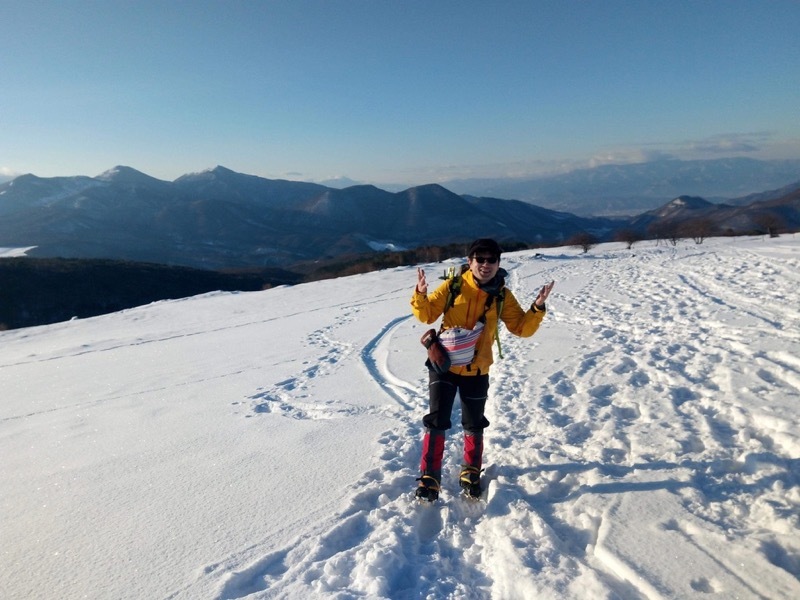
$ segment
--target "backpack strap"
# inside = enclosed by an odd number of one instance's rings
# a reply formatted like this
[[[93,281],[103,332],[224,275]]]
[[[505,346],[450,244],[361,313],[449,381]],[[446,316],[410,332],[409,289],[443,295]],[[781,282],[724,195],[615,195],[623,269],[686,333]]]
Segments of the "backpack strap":
[[[497,296],[496,308],[497,314],[497,324],[495,330],[495,335],[494,335],[498,350],[498,355],[501,360],[503,357],[502,349],[499,334],[499,324],[501,320],[505,299],[505,288],[502,288]]]
[[[484,313],[479,320],[485,322],[485,316],[491,307],[492,302],[496,299],[497,325],[495,329],[494,338],[497,345],[499,358],[502,359],[503,357],[501,344],[499,336],[499,325],[505,300],[505,288],[502,288],[496,296],[492,295],[488,296],[485,304]]]

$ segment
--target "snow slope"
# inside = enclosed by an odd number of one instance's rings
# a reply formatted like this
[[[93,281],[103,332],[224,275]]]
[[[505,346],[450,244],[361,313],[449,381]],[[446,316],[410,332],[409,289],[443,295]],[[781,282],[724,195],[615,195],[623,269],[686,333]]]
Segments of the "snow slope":
[[[0,247],[0,258],[16,257],[25,256],[27,252],[35,248],[35,246],[31,247],[23,248],[10,248]]]
[[[416,270],[411,267],[255,293],[218,293],[152,305],[86,320],[0,333],[0,516],[2,597],[15,599],[462,598],[704,598],[800,598],[800,308],[800,239],[725,239],[673,247],[603,245],[584,256],[571,249],[554,249],[538,260],[529,251],[504,256],[510,286],[524,304],[547,279],[557,280],[545,322],[535,337],[524,341],[502,332],[505,358],[493,367],[486,437],[487,502],[471,503],[456,495],[461,432],[457,427],[447,442],[443,501],[432,507],[412,502],[427,388],[420,337],[425,328],[408,314]],[[431,280],[446,266],[426,265]]]

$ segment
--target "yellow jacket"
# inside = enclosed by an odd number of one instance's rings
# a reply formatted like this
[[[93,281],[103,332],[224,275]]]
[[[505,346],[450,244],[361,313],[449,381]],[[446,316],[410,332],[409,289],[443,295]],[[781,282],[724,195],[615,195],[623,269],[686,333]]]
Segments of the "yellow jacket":
[[[458,327],[472,329],[484,312],[488,294],[479,288],[470,270],[463,272],[461,289],[453,305],[444,315],[443,329]],[[488,373],[490,366],[493,362],[493,352],[492,347],[498,325],[497,304],[495,299],[485,315],[485,328],[477,343],[475,358],[470,365],[450,367],[450,372],[462,375],[476,375]],[[536,332],[542,321],[546,311],[536,309],[532,304],[530,310],[524,311],[511,291],[504,287],[504,298],[501,319],[511,333],[520,337],[530,337]],[[412,311],[415,317],[423,323],[432,324],[442,315],[449,291],[449,282],[447,280],[429,295],[415,291],[411,300]]]

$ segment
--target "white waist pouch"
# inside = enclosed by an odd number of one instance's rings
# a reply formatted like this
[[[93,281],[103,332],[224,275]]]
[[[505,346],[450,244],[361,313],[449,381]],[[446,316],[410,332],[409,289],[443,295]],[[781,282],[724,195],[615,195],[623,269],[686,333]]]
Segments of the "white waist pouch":
[[[444,330],[438,336],[442,345],[446,350],[450,358],[452,366],[462,366],[470,364],[473,361],[475,353],[475,347],[484,327],[484,323],[478,322],[473,330],[457,327]]]

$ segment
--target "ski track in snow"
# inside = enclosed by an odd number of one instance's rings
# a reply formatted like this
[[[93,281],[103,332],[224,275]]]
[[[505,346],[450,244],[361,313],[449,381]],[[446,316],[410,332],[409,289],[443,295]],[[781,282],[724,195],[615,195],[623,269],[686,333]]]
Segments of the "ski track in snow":
[[[409,382],[389,369],[385,360],[394,332],[410,318],[406,315],[389,322],[378,335],[365,346],[361,356],[363,364],[378,386],[395,401],[397,408],[388,411],[401,424],[398,429],[387,431],[378,440],[384,447],[381,467],[368,472],[354,487],[355,495],[348,509],[336,518],[334,526],[282,550],[272,553],[239,572],[232,574],[224,583],[217,598],[272,597],[293,597],[335,594],[339,597],[444,598],[468,598],[482,590],[486,593],[492,582],[478,570],[479,561],[469,552],[474,540],[473,523],[486,512],[483,504],[456,497],[432,506],[419,506],[413,498],[418,458],[418,443],[422,434],[421,413],[411,410],[410,402],[423,388],[423,381]],[[457,457],[461,447],[451,439],[447,452],[451,456],[449,474],[451,481],[457,477]],[[494,469],[486,469],[490,476]]]
[[[413,501],[426,392],[426,379],[408,380],[409,373],[393,372],[388,356],[394,337],[410,326],[409,315],[398,315],[361,349],[336,339],[334,326],[309,336],[308,343],[318,347],[320,361],[250,398],[253,413],[278,412],[290,418],[328,418],[362,410],[343,406],[317,405],[302,392],[309,381],[333,371],[344,357],[357,352],[365,370],[394,404],[372,409],[396,419],[397,426],[381,434],[379,464],[354,483],[349,506],[314,532],[242,566],[234,555],[216,593],[217,599],[324,597],[347,598],[544,598],[789,597],[800,590],[800,544],[796,539],[800,465],[797,433],[785,415],[748,411],[738,399],[793,394],[796,401],[800,378],[797,327],[780,325],[800,322],[795,302],[772,289],[775,277],[800,282],[797,261],[774,262],[762,255],[744,252],[735,273],[720,272],[712,253],[669,252],[619,253],[612,260],[629,260],[628,268],[605,270],[603,258],[581,257],[540,261],[534,268],[513,257],[503,263],[510,272],[509,285],[524,305],[549,278],[557,282],[550,313],[537,336],[524,341],[502,333],[505,358],[493,366],[486,436],[486,499],[475,503],[456,496],[461,447],[461,428],[452,429],[446,445],[442,500],[430,507]],[[677,556],[691,557],[690,577],[676,584],[660,567],[668,557],[633,556],[624,542],[631,535],[669,537]],[[786,526],[782,533],[741,530],[738,518],[759,509]],[[625,530],[627,511],[652,511],[658,527],[648,533]],[[786,350],[764,351],[756,341],[766,335],[781,339]],[[579,281],[573,274],[585,272],[585,260],[593,260],[594,276]],[[740,551],[717,558],[722,544],[741,544]],[[757,389],[740,386],[754,372],[761,383]],[[755,562],[761,569],[743,569],[731,557]],[[784,579],[764,581],[765,568]],[[578,339],[558,339],[572,329]]]

